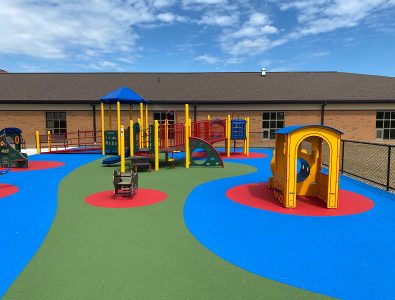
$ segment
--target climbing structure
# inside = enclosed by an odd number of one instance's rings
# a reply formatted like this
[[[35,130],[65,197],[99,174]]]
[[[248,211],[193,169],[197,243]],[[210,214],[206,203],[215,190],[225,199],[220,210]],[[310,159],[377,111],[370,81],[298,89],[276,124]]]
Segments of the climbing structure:
[[[305,126],[293,126],[282,128],[276,132],[275,148],[271,165],[272,176],[269,181],[269,188],[273,189],[276,199],[286,208],[296,208],[296,199],[297,195],[315,196],[323,199],[326,203],[328,208],[338,208],[338,202],[339,171],[340,159],[340,148],[341,132],[330,127],[318,125],[309,125]],[[324,172],[322,167],[323,157],[323,145],[324,141],[328,147],[328,163],[327,172]]]
[[[7,168],[28,168],[28,161],[27,154],[21,152],[21,145],[23,140],[22,135],[22,131],[18,128],[5,128],[0,131],[0,167]]]

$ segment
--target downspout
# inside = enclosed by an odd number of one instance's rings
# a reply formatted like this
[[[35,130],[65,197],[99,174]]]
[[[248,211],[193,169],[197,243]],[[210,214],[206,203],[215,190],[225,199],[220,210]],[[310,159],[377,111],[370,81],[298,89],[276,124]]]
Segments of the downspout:
[[[92,108],[93,120],[93,132],[94,142],[95,144],[97,140],[96,131],[96,108],[94,104],[91,104]]]
[[[195,102],[194,104],[194,120],[196,123],[197,119],[197,106]]]
[[[325,121],[324,123],[325,119],[325,107],[327,104],[327,102],[323,102],[325,103],[322,103],[321,108],[321,125],[324,125]]]

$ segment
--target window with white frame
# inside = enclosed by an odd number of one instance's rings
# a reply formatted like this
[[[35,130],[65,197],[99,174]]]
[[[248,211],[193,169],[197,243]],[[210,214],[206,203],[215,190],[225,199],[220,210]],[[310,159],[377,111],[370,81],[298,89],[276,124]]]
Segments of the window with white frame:
[[[51,131],[52,134],[66,134],[67,130],[66,116],[66,112],[46,112],[46,129],[50,131]]]
[[[159,124],[164,124],[165,122],[166,116],[166,112],[154,112],[153,115],[153,119],[158,121]],[[171,111],[167,113],[167,116],[169,124],[173,124],[174,122],[174,112]]]
[[[385,140],[394,139],[395,141],[395,111],[377,111],[376,114],[376,138]]]
[[[262,128],[263,130],[263,139],[274,139],[275,137],[275,131],[279,129],[284,127],[284,112],[274,111],[270,111],[272,112],[263,112]]]
[[[154,112],[153,115],[153,119],[158,121],[159,124],[165,124],[166,114],[168,119],[168,124],[170,125],[168,129],[168,133],[169,139],[174,139],[175,134],[174,131],[174,126],[171,125],[175,123],[175,117],[174,112],[170,111],[171,112]]]

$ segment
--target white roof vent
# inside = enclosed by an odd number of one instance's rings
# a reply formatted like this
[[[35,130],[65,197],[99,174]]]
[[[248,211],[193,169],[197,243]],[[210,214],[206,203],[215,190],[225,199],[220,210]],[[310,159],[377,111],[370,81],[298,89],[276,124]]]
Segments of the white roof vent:
[[[266,76],[266,68],[262,68],[261,71],[261,76]]]

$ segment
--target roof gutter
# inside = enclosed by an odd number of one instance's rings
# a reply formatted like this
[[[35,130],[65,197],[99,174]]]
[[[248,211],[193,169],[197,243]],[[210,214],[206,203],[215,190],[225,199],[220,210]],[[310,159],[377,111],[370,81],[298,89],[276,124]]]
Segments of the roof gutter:
[[[324,125],[325,117],[325,107],[327,104],[325,101],[323,104],[322,102],[321,109],[321,125]]]
[[[217,101],[211,100],[196,100],[192,101],[188,100],[187,101],[179,100],[150,100],[149,104],[189,104],[193,105],[202,104],[212,105],[225,104],[322,104],[344,104],[353,103],[366,104],[389,103],[395,103],[395,99],[391,100],[387,99],[382,100],[378,99],[374,100],[286,100],[276,99],[274,100],[215,100]],[[88,105],[101,104],[100,100],[0,100],[0,104],[83,104]]]

